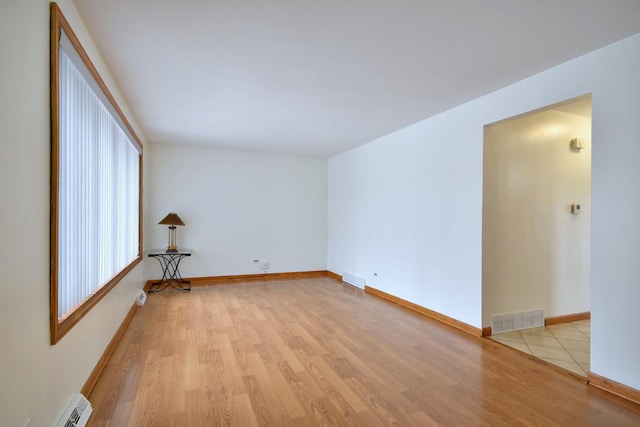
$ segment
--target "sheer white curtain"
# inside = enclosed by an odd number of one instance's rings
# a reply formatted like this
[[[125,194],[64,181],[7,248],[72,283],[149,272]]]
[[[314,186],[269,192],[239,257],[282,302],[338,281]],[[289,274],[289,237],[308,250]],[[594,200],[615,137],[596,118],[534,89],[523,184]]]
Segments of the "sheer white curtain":
[[[67,315],[133,261],[138,253],[139,183],[139,151],[87,80],[85,75],[65,49],[61,46],[59,58],[59,125],[58,238],[58,318]]]

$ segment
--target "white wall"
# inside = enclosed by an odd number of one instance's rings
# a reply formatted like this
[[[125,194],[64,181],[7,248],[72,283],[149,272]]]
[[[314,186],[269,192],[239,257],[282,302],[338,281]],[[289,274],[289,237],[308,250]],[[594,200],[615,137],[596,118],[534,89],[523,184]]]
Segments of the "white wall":
[[[460,128],[456,136],[440,130],[454,126],[456,118],[443,115],[431,120],[438,127],[429,127],[422,123],[392,134],[387,137],[329,159],[329,236],[328,269],[339,274],[348,271],[366,278],[367,285],[471,324],[479,324],[481,290],[475,283],[480,274],[481,194],[481,171],[474,159],[482,158],[482,145],[475,147],[464,142],[474,139],[474,128]]]
[[[175,211],[187,225],[178,229],[178,246],[193,249],[193,256],[182,261],[180,269],[183,277],[200,277],[262,273],[260,265],[253,263],[254,259],[270,261],[269,273],[326,270],[326,246],[327,160],[322,158],[264,154],[175,145],[151,144],[147,148],[149,181],[147,188],[148,208],[146,214],[147,232],[146,249],[165,248],[167,244],[167,226],[156,225],[168,212]],[[148,278],[159,278],[161,273],[156,261],[147,258]]]
[[[2,296],[0,300],[0,322],[3,328],[0,349],[0,426],[22,426],[30,418],[29,426],[49,426],[55,423],[73,394],[80,390],[134,301],[135,293],[143,284],[142,265],[137,267],[55,346],[50,346],[49,317],[49,198],[50,178],[49,61],[49,2],[44,0],[6,1],[0,3],[0,92],[0,137],[2,152],[0,156],[0,222],[4,226],[0,248],[0,271],[2,275]],[[71,0],[60,0],[59,5],[124,111],[128,111],[78,16]]]
[[[592,196],[592,337],[591,368],[593,372],[640,390],[640,340],[628,339],[637,335],[637,314],[640,297],[640,250],[637,243],[640,239],[640,193],[635,188],[640,179],[640,119],[640,79],[636,78],[640,65],[640,34],[561,65],[377,140],[331,158],[329,162],[329,210],[328,269],[337,273],[348,271],[365,276],[369,285],[478,327],[482,326],[482,153],[484,125],[592,92],[593,109]]]
[[[484,134],[483,221],[483,326],[489,326],[490,315],[544,308],[545,318],[590,311],[590,234],[591,210],[591,118],[552,109],[486,126]],[[570,139],[579,137],[585,148],[579,151],[570,149]],[[581,205],[581,214],[573,215],[570,208],[573,203]]]

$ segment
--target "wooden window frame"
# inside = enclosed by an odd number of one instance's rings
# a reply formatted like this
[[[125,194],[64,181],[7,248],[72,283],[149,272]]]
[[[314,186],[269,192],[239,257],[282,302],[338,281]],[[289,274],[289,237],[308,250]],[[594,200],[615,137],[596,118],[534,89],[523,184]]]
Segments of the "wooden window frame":
[[[70,330],[142,260],[142,222],[143,212],[142,208],[143,192],[143,145],[109,90],[56,3],[52,2],[50,6],[50,74],[51,130],[51,165],[50,220],[50,317],[51,345],[56,344]],[[59,106],[59,54],[61,31],[65,33],[69,40],[125,126],[130,135],[134,138],[140,149],[138,182],[139,186],[138,215],[138,252],[133,261],[89,297],[70,313],[62,317],[58,317],[58,219],[59,175],[59,119],[60,115]]]

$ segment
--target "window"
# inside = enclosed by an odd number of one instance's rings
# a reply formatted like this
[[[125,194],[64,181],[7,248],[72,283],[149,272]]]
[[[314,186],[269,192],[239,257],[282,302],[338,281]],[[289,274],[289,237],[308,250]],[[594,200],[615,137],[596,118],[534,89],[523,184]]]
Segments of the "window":
[[[141,179],[142,145],[83,49],[57,5],[51,4],[51,111],[52,115],[51,208],[51,341],[54,345],[74,325],[141,260]]]

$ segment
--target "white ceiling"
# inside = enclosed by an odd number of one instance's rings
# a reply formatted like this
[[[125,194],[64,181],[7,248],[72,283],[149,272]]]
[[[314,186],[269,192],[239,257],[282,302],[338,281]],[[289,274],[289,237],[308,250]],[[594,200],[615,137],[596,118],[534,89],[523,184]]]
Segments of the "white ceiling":
[[[389,133],[541,71],[631,35],[640,32],[640,1],[636,0],[183,0],[74,0],[77,7],[149,142],[199,145],[242,150],[322,156],[330,156]]]

